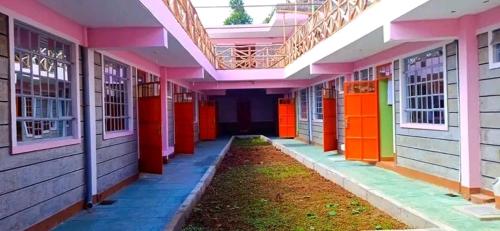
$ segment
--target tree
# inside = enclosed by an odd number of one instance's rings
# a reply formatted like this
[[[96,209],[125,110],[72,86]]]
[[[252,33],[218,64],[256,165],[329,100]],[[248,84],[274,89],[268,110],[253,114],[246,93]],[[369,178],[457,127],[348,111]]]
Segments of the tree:
[[[225,19],[224,24],[225,25],[234,25],[247,24],[251,24],[253,21],[252,16],[248,15],[244,8],[244,4],[243,0],[230,0],[229,2],[230,6],[233,11],[229,17]]]

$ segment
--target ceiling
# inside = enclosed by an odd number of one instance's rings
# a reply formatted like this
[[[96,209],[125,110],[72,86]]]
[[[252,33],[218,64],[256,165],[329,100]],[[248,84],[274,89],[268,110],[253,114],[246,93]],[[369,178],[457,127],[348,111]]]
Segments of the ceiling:
[[[436,19],[457,18],[466,15],[471,14],[475,14],[487,10],[500,5],[500,0],[432,0],[425,3],[419,7],[400,17],[395,21],[423,20],[421,19]]]

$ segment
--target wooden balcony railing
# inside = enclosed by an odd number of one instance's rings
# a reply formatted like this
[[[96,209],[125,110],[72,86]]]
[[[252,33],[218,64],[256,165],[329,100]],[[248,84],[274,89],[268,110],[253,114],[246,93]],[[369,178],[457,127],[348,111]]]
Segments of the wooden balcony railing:
[[[195,9],[190,0],[163,0],[164,2],[171,11],[179,23],[188,34],[193,41],[199,48],[213,65],[216,66],[215,48],[210,39],[207,32],[203,26]]]
[[[240,69],[263,68],[275,68],[284,67],[292,62],[319,43],[341,29],[359,15],[370,6],[380,0],[324,0],[324,4],[319,7],[311,16],[307,22],[296,30],[292,36],[287,39],[285,43],[280,46],[273,45],[267,46],[214,46],[201,22],[195,9],[189,0],[163,0],[169,8],[183,28],[212,64],[218,69]]]
[[[285,54],[279,54],[278,49],[283,45],[279,44],[273,45],[246,45],[224,46],[216,46],[216,52],[217,64],[216,69],[250,69],[254,68],[256,69],[275,68],[284,67],[280,66],[285,58]]]
[[[281,54],[288,54],[280,65],[285,66],[289,64],[311,49],[320,42],[329,37],[342,28],[363,12],[368,7],[379,0],[326,0],[323,5],[316,10],[306,23],[296,30],[292,36],[285,42],[278,52]]]

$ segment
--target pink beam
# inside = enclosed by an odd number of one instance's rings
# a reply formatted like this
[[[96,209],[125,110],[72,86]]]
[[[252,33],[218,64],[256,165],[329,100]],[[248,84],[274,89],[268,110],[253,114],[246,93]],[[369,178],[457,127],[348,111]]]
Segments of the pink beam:
[[[370,66],[382,64],[389,63],[398,58],[398,56],[431,46],[437,42],[431,41],[425,42],[419,42],[402,44],[384,51],[378,53],[357,61],[354,64],[354,69],[364,68]]]
[[[311,64],[310,67],[310,74],[313,75],[324,75],[337,74],[341,74],[352,73],[354,69],[354,67],[353,63],[326,63],[322,64]]]
[[[142,47],[146,48],[151,47],[168,47],[167,32],[164,28],[156,27],[121,27],[119,28],[98,28],[88,29],[87,35],[88,37],[88,46],[91,48],[135,48]]]
[[[205,82],[193,83],[193,90],[205,90],[226,89],[257,89],[280,88],[299,88],[310,85],[310,80],[290,80],[286,81],[278,80],[270,80],[266,81],[234,81],[212,82]]]
[[[461,182],[462,186],[469,189],[477,189],[481,188],[481,170],[480,129],[479,82],[479,71],[477,41],[476,31],[477,21],[475,16],[465,16],[459,19],[459,24],[461,29],[459,39],[459,45],[458,49],[460,66],[459,71],[459,88],[460,96],[459,100],[460,122],[460,154],[461,164],[460,168]]]
[[[247,69],[225,70],[217,70],[218,75],[216,79],[219,81],[230,81],[253,80],[281,80],[285,79],[284,70],[283,68],[279,68],[275,69]]]
[[[184,67],[180,68],[163,68],[163,70],[168,77],[168,79],[202,79],[204,78],[205,72],[203,68],[199,67]]]
[[[351,74],[352,73],[345,73],[345,74],[327,75],[322,75],[311,80],[311,85],[315,85],[319,83],[336,79],[338,77],[343,76],[347,76]]]
[[[499,23],[500,21],[500,6],[496,7],[480,13],[476,15],[477,17],[477,24],[476,26],[480,29],[491,26]]]
[[[459,31],[459,24],[457,19],[441,19],[437,20],[428,20],[408,21],[392,22],[389,24],[384,26],[384,42],[395,41],[424,41],[441,40],[452,39],[458,37]]]
[[[290,89],[288,88],[272,88],[270,89],[266,89],[266,93],[267,95],[280,94],[286,94],[290,93]]]
[[[111,50],[113,51],[108,51],[109,53],[122,59],[141,70],[150,72],[156,75],[161,75],[161,70],[160,66],[149,60],[130,51],[124,50]]]
[[[225,96],[226,94],[226,90],[204,90],[203,93],[210,96]]]
[[[36,0],[25,0],[21,1],[9,0],[0,0],[0,9],[4,10],[5,9],[12,11],[19,15],[17,19],[34,26],[42,25],[50,28],[48,32],[59,35],[64,35],[65,39],[71,40],[82,45],[86,45],[85,31],[85,27],[53,10]],[[42,28],[43,30],[47,30],[47,28]],[[11,12],[3,12],[7,14]]]

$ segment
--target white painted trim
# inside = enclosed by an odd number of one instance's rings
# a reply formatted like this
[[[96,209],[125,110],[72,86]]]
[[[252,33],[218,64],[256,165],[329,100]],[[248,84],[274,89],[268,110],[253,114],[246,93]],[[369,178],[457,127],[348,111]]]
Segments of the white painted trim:
[[[400,112],[400,128],[419,129],[429,130],[448,131],[448,113],[448,92],[447,63],[446,46],[449,42],[440,46],[436,46],[432,48],[423,50],[415,51],[410,54],[406,54],[404,58],[399,58],[399,92],[400,98],[399,102]],[[403,83],[407,80],[406,79],[403,72],[404,68],[404,59],[433,49],[441,47],[443,54],[442,56],[443,60],[443,65],[444,97],[444,116],[445,123],[436,125],[430,124],[425,124],[411,123],[405,122],[404,115],[405,114],[404,107],[406,103],[405,97],[406,95],[406,87],[403,87]]]
[[[303,118],[302,115],[302,104],[301,102],[302,98],[301,91],[304,90],[306,91],[306,99],[308,96],[308,92],[307,87],[305,88],[299,89],[298,92],[298,98],[299,98],[298,102],[299,114],[298,119],[299,117],[299,121],[306,122],[308,121],[309,114],[309,112],[307,113],[308,115],[306,118]],[[308,105],[308,102],[307,103]]]
[[[323,85],[323,90],[324,88],[324,84],[327,82],[325,81],[318,83],[312,86],[311,85],[312,91],[312,122],[317,122],[315,123],[323,122],[323,119],[319,119],[317,118],[316,105],[317,101],[316,96],[316,91],[315,87],[318,85]],[[322,103],[322,115],[325,115],[323,114],[324,110],[324,106]],[[323,100],[323,96],[321,96],[322,98]]]
[[[16,99],[15,84],[17,80],[15,73],[15,50],[14,46],[15,42],[14,35],[14,19],[9,16],[8,19],[9,37],[8,35],[9,43],[9,52],[10,84],[10,102],[11,100],[10,106],[11,124],[10,128],[11,134],[11,144],[13,148],[17,145],[17,129],[15,129],[16,125],[16,105],[15,101],[11,101]]]
[[[494,62],[494,54],[495,49],[491,42],[493,38],[493,31],[497,29],[493,29],[489,31],[488,32],[488,47],[489,65],[489,69],[495,69],[500,68],[500,61],[496,62]],[[500,32],[500,28],[496,28],[499,29]]]
[[[396,120],[396,99],[395,101],[396,96],[395,92],[396,90],[395,88],[396,84],[395,86],[394,65],[394,61],[392,61],[391,64],[392,78],[392,87],[393,93],[392,91],[393,97],[392,114],[392,118],[393,122],[392,123],[393,127],[392,131],[393,147],[393,153],[397,153],[396,150],[396,129],[397,125]],[[397,155],[395,155],[396,159],[397,162]],[[401,101],[399,101],[399,104],[401,104]],[[397,62],[400,63],[400,61]],[[400,81],[400,79],[397,80]]]
[[[14,16],[7,14],[9,19],[8,23],[9,29],[9,55],[10,93],[10,104],[11,126],[10,125],[12,151],[11,152],[16,154],[44,149],[44,147],[49,147],[53,148],[77,144],[81,143],[81,118],[80,79],[79,57],[80,55],[78,42],[73,42],[76,40],[69,40],[49,31],[45,31],[45,29],[50,29],[46,26],[38,27],[39,23],[34,23],[36,26],[30,23],[27,23],[18,19]],[[68,41],[73,49],[71,60],[72,66],[71,73],[71,91],[73,119],[72,121],[73,129],[73,135],[69,137],[49,138],[44,138],[39,141],[31,142],[24,144],[18,144],[17,139],[17,131],[16,127],[17,122],[16,117],[16,96],[15,87],[17,78],[15,72],[15,38],[14,29],[16,20],[28,25],[43,32]],[[68,140],[73,140],[69,142],[61,142],[61,139]],[[36,144],[43,141],[44,145],[36,145]],[[28,147],[33,145],[33,148]],[[41,146],[38,149],[37,146]],[[19,147],[26,146],[23,148]]]

